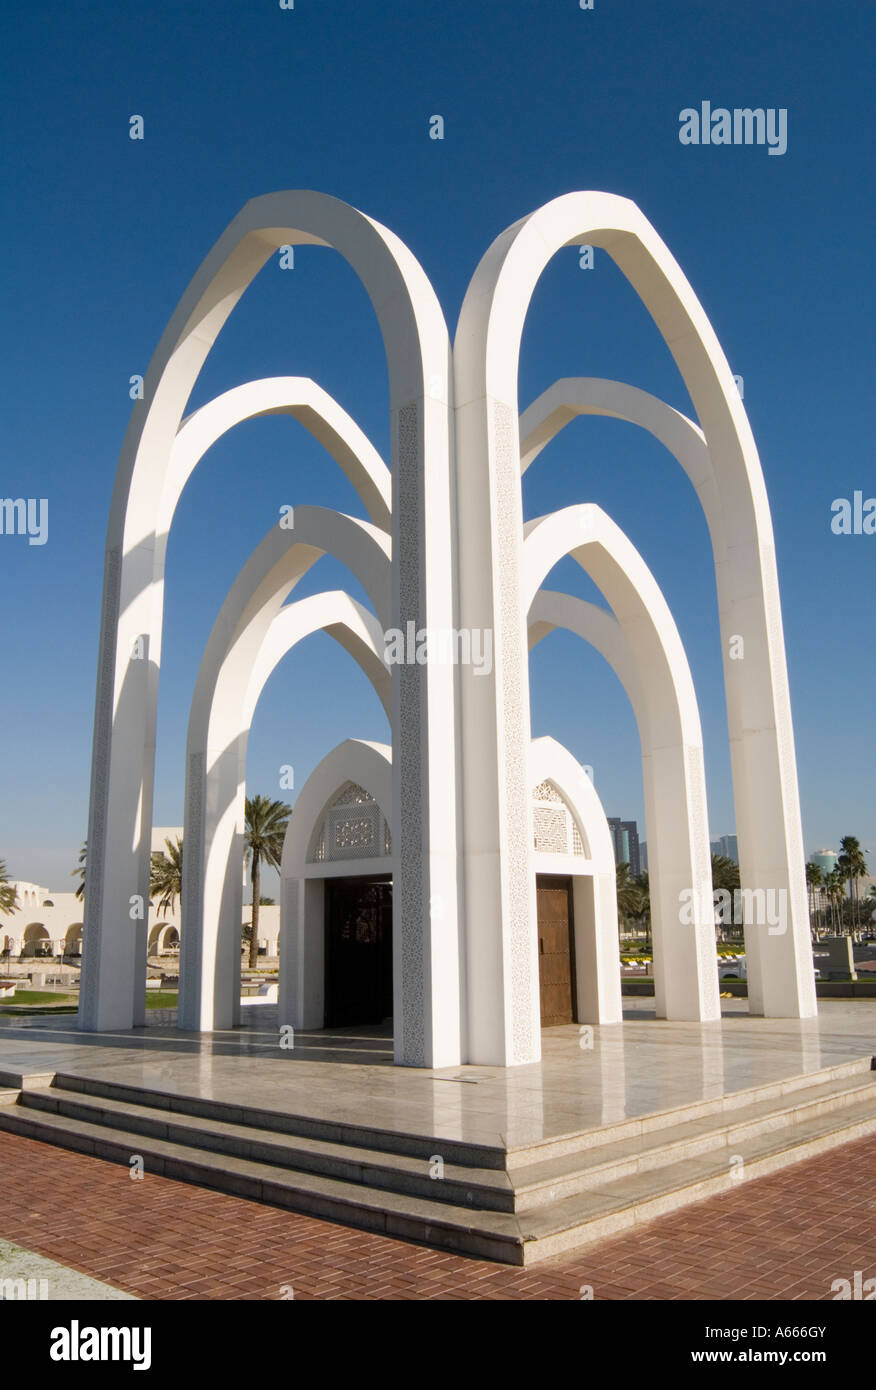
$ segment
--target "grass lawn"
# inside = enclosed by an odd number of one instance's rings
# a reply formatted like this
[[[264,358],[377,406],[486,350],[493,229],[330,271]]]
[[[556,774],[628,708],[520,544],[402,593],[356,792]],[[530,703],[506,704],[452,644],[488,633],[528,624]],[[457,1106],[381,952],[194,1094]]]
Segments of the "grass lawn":
[[[17,990],[15,994],[4,1000],[0,1000],[0,1014],[21,1014],[34,1012],[69,1013],[76,1013],[78,998],[76,994],[57,991]]]
[[[146,1009],[167,1008],[176,1008],[178,1003],[178,990],[159,991],[148,991],[146,995]]]
[[[69,1003],[76,1000],[76,995],[59,991],[16,990],[15,994],[10,997],[9,1003],[34,1004]]]
[[[14,995],[5,1000],[0,1000],[0,1014],[53,1013],[73,1013],[77,1011],[78,997],[75,993],[55,992],[32,990],[17,990]],[[178,990],[167,990],[165,991],[149,991],[146,996],[146,1010],[164,1008],[176,1008],[178,1003]]]

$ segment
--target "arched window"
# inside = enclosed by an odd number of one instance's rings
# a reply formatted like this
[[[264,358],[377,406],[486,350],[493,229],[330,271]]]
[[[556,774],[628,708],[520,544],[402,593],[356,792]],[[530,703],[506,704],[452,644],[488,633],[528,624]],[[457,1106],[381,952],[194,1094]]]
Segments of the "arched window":
[[[533,789],[533,848],[540,853],[584,855],[584,848],[576,821],[563,798],[550,781],[544,781]]]
[[[313,840],[308,858],[309,862],[331,862],[362,858],[376,858],[390,855],[392,851],[390,827],[374,797],[363,786],[349,780],[339,790],[329,806]]]

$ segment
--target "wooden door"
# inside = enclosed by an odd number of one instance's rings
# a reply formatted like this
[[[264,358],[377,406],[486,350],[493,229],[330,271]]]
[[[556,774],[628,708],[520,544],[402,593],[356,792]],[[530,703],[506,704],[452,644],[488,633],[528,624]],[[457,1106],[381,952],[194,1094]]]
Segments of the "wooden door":
[[[537,906],[541,1015],[541,1027],[551,1027],[573,1023],[576,1011],[574,968],[574,946],[571,891],[571,880],[537,876]]]

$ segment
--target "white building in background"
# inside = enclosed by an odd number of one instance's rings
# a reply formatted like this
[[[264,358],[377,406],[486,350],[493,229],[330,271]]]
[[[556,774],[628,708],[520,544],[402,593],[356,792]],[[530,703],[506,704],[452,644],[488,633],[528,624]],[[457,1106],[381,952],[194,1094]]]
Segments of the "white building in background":
[[[16,889],[18,909],[15,913],[0,913],[0,951],[6,959],[66,957],[77,962],[81,956],[83,924],[83,904],[72,891],[57,892],[31,882],[12,881],[11,886]]]
[[[64,959],[67,964],[79,964],[81,960],[83,933],[83,904],[73,891],[58,892],[30,882],[12,881],[17,894],[18,911],[11,913],[0,913],[0,956],[9,961],[24,959]],[[147,924],[147,948],[149,958],[164,958],[171,967],[179,954],[181,926],[180,905],[178,901],[171,910],[159,912],[156,906],[149,904]],[[259,916],[259,950],[266,958],[276,959],[280,926],[280,905],[262,904]],[[153,827],[151,850],[165,852],[165,840],[173,842],[183,835],[183,827]],[[247,905],[242,910],[242,925],[250,925],[252,908]]]
[[[249,201],[206,258],[172,316],[134,406],[118,469],[107,537],[88,837],[90,871],[79,1026],[99,1030],[141,1025],[149,926],[127,922],[131,895],[147,896],[167,538],[181,491],[207,449],[231,428],[262,414],[290,413],[314,434],[356,489],[366,520],[291,500],[230,588],[206,644],[190,714],[186,759],[180,1018],[185,1028],[228,1028],[238,1019],[247,733],[263,686],[282,655],[311,631],[328,631],[364,669],[388,712],[392,747],[350,738],[324,757],[300,792],[288,827],[281,874],[280,1023],[393,1022],[395,1061],[412,1066],[515,1065],[539,1061],[542,1025],[619,1021],[617,917],[607,820],[585,769],[553,739],[530,739],[528,651],[558,627],[597,647],[616,673],[633,705],[641,739],[658,1017],[702,1021],[720,1016],[701,726],[687,658],[669,608],[644,560],[613,520],[586,500],[524,523],[520,477],[566,423],[580,415],[613,416],[651,432],[685,471],[703,506],[717,583],[742,888],[782,897],[787,931],[770,935],[767,922],[745,926],[750,1009],[771,1017],[811,1017],[816,1011],[795,759],[772,525],[761,466],[738,389],[706,315],[670,251],[630,200],[599,192],[565,194],[514,224],[491,245],[470,282],[453,348],[439,303],[421,267],[393,232],[339,200],[312,191],[276,193]],[[345,257],[369,293],[383,335],[389,375],[391,459],[382,459],[352,419],[312,380],[293,376],[247,381],[184,416],[187,401],[223,324],[251,281],[281,245],[328,246]],[[586,243],[611,255],[647,307],[682,373],[697,420],[627,383],[563,377],[521,412],[517,394],[520,342],[533,287],[556,251]],[[336,590],[287,604],[292,588],[325,553],[346,564],[368,597],[365,605]],[[387,660],[388,637],[458,634],[490,661],[446,661],[430,640],[414,659]],[[600,587],[608,609],[542,587],[553,568],[570,554]]]

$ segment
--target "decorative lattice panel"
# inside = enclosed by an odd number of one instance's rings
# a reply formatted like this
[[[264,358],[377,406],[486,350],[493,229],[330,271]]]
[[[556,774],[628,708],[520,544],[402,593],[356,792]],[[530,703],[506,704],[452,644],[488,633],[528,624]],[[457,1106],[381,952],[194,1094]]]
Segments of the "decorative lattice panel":
[[[551,782],[546,780],[533,789],[532,796],[535,805],[533,810],[534,850],[547,853],[585,855],[584,846],[576,822],[563,798]]]
[[[534,845],[535,851],[557,854],[568,854],[568,840],[567,813],[564,807],[554,810],[536,805],[533,813]]]
[[[340,790],[332,802],[333,807],[374,803],[374,797],[364,788],[349,780]]]
[[[545,801],[555,803],[564,804],[561,796],[552,783],[548,781],[544,781],[534,788],[532,794],[533,801],[541,802]]]
[[[330,861],[380,857],[383,851],[383,819],[376,802],[372,801],[332,807],[327,814],[325,830],[326,858]]]

